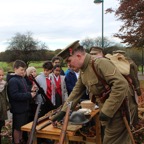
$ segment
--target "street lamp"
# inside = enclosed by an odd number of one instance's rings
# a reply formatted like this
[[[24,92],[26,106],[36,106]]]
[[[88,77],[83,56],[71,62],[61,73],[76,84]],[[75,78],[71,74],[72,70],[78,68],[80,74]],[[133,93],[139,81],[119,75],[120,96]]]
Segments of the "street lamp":
[[[102,3],[102,48],[104,48],[104,0],[94,0],[94,3],[99,4],[97,3]]]

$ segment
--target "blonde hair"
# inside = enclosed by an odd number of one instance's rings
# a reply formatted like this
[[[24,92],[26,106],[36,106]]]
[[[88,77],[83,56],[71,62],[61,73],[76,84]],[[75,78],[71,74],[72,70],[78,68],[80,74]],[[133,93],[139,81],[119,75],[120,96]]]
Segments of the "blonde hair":
[[[29,76],[30,76],[31,73],[34,69],[36,72],[36,68],[32,66],[30,68],[29,66],[26,70],[26,75]]]

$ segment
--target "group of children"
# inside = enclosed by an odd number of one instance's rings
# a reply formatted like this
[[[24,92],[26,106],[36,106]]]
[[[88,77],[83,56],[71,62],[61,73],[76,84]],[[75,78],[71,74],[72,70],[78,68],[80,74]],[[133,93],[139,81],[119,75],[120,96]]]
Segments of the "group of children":
[[[39,88],[35,82],[36,81],[40,87],[43,92],[45,93],[46,99],[47,100],[51,101],[52,105],[53,103],[54,108],[56,108],[63,104],[66,100],[68,96],[71,92],[76,83],[79,76],[79,69],[74,68],[76,67],[72,67],[67,71],[69,72],[65,74],[60,65],[60,58],[55,56],[52,60],[52,62],[48,61],[44,62],[42,66],[43,70],[44,71],[39,74],[37,74],[37,72],[36,68],[32,66],[27,68],[26,64],[21,60],[16,60],[13,65],[13,68],[14,72],[12,73],[8,73],[6,77],[6,82],[4,79],[4,71],[1,67],[0,70],[0,132],[5,123],[5,121],[7,118],[7,110],[10,109],[12,116],[13,123],[12,125],[13,133],[12,135],[14,144],[24,144],[26,141],[26,137],[24,142],[23,137],[24,139],[24,135],[21,130],[21,126],[22,126],[29,122],[34,120],[34,117],[38,102],[41,101],[42,103],[41,110],[39,114],[39,118],[40,117],[44,115],[49,111],[51,110],[51,108],[42,98],[42,94]],[[102,49],[95,47],[94,47],[90,50],[90,54],[95,57],[99,58],[104,56]],[[88,96],[87,91],[86,90],[82,99],[89,99],[89,94]],[[1,144],[1,136],[0,138],[0,144]],[[138,94],[139,95],[142,93]]]
[[[4,70],[0,68],[0,131],[4,125],[4,123],[7,118],[7,112],[8,108],[12,114],[12,118],[13,122],[12,127],[13,134],[12,132],[13,140],[14,144],[24,144],[24,138],[26,142],[27,137],[26,139],[23,133],[21,130],[21,126],[22,126],[29,122],[34,120],[34,117],[37,106],[39,99],[43,100],[42,99],[42,96],[36,83],[35,84],[35,80],[44,92],[46,96],[46,100],[49,99],[54,106],[54,108],[56,108],[63,104],[67,98],[69,93],[67,92],[67,88],[65,79],[64,72],[61,68],[60,63],[60,59],[56,57],[51,61],[53,62],[48,61],[44,62],[42,66],[43,70],[44,71],[39,74],[37,74],[37,72],[36,68],[32,66],[27,68],[27,67],[24,61],[20,60],[16,60],[13,65],[13,68],[14,72],[6,74],[6,80],[4,80]],[[42,101],[41,112],[40,110],[39,117],[40,117],[44,115],[49,111],[52,109],[47,105],[45,101]],[[78,75],[78,71],[77,70],[77,74],[75,83],[76,82]],[[75,82],[73,85],[74,88],[74,86]],[[10,109],[9,107],[10,104]]]

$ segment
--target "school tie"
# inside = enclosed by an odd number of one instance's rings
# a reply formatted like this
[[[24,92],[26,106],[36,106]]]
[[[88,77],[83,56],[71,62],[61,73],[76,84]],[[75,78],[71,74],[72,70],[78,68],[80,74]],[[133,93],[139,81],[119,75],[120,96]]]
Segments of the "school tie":
[[[51,86],[51,80],[47,78],[46,79],[47,89],[46,93],[47,97],[51,100],[51,91],[52,93]]]

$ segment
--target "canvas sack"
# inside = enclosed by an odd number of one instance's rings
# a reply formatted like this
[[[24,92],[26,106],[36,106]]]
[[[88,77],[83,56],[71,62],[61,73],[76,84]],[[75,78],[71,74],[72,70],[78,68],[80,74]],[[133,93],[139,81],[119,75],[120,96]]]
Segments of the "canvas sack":
[[[113,63],[119,70],[122,74],[127,76],[128,75],[130,74],[130,62],[129,64],[128,60],[126,60],[125,56],[119,53],[115,54],[112,54],[114,55],[108,54],[106,54],[105,57],[110,59]]]

